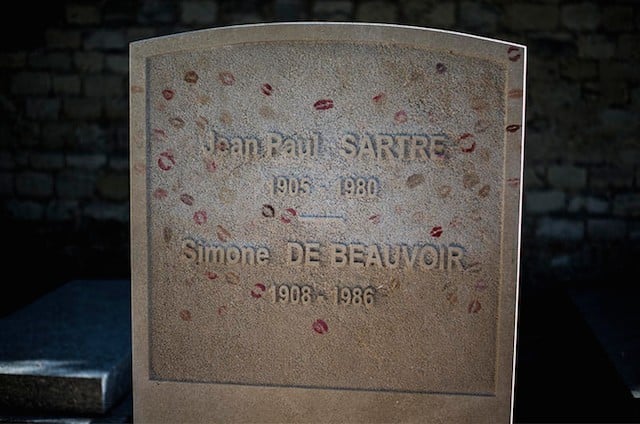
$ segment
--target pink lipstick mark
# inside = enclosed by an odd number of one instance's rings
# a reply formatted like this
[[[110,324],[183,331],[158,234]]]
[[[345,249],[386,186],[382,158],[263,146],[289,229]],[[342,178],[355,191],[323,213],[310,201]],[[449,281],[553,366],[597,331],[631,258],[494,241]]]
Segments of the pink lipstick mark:
[[[333,100],[329,99],[323,99],[316,101],[313,106],[316,110],[326,110],[330,109],[334,107],[334,103]]]
[[[324,334],[328,332],[328,327],[327,323],[323,320],[321,319],[317,319],[312,325],[312,330],[319,334]]]

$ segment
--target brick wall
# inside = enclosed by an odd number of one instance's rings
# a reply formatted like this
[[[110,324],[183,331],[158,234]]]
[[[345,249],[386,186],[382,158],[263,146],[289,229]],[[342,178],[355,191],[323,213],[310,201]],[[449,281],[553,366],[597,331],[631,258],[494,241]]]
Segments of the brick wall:
[[[400,23],[460,31],[523,43],[529,46],[525,203],[523,254],[525,283],[543,285],[553,281],[600,277],[634,262],[640,242],[640,112],[640,4],[633,1],[593,2],[566,2],[543,0],[534,2],[405,0],[399,1],[308,1],[283,0],[261,1],[193,0],[178,2],[149,1],[53,2],[37,20],[27,3],[15,18],[25,24],[4,37],[0,61],[0,216],[7,225],[15,263],[29,267],[40,262],[63,276],[115,274],[126,276],[128,269],[128,90],[128,42],[140,39],[194,29],[240,23],[303,20],[332,20]],[[34,267],[40,277],[51,276],[40,267]]]

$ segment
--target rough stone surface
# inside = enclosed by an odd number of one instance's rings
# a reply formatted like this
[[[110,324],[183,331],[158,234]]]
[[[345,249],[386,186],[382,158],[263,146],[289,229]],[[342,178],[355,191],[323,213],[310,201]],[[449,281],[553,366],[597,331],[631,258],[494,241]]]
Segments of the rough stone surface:
[[[134,341],[134,389],[139,393],[134,412],[140,422],[190,421],[181,411],[188,407],[200,421],[352,422],[357,421],[408,422],[508,421],[511,385],[521,182],[524,62],[523,46],[441,32],[391,26],[292,24],[213,30],[134,43],[131,50],[131,203],[134,327],[140,329]],[[127,175],[106,173],[96,182],[101,202],[90,202],[83,213],[99,220],[119,219],[111,202],[125,199]],[[378,1],[357,3],[356,18],[395,20],[401,7]],[[566,192],[557,190],[542,191],[534,205],[540,214],[566,211]],[[245,385],[255,389],[253,408],[244,408]],[[162,393],[170,386],[185,393],[185,403]],[[272,395],[302,400],[285,406],[272,404]],[[414,407],[399,410],[389,396]],[[228,401],[211,406],[210,400],[222,396]],[[265,367],[265,357],[280,357]],[[190,354],[183,354],[186,339]],[[273,41],[256,44],[250,39]]]
[[[47,411],[93,414],[104,413],[119,400],[130,388],[130,372],[131,366],[129,281],[72,281],[30,305],[0,320],[0,407],[26,408],[32,412]]]

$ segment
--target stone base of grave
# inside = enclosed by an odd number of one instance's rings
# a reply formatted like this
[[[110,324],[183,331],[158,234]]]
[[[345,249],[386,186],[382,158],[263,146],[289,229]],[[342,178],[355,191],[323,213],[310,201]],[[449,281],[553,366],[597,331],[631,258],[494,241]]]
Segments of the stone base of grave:
[[[131,389],[130,281],[89,281],[77,280],[66,284],[29,305],[0,320],[0,420],[40,421],[46,416],[46,422],[58,420],[74,422],[98,422],[95,417],[108,417],[117,405],[123,404],[126,411],[126,398]],[[118,413],[125,422],[127,413]],[[119,418],[111,416],[118,422],[123,422]]]

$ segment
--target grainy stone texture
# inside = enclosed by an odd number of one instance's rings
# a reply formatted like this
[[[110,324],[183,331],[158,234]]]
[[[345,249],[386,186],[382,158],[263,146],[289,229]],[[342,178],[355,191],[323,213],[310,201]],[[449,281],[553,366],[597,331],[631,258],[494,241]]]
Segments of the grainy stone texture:
[[[78,281],[70,282],[25,308],[0,320],[0,407],[17,409],[24,408],[34,413],[39,411],[96,414],[104,413],[130,389],[131,350],[129,341],[130,331],[129,281]]]
[[[505,422],[509,421],[515,319],[524,106],[525,50],[517,44],[421,29],[367,24],[288,24],[199,31],[134,43],[131,48],[131,247],[134,326],[134,383],[136,419],[142,422],[214,421],[337,422]],[[84,212],[97,219],[119,219],[106,200],[123,201],[125,176],[107,172],[96,181],[101,202],[92,202]],[[540,215],[566,210],[566,192],[546,189],[532,205]],[[371,19],[396,19],[399,8],[380,1],[358,3],[358,13]],[[587,184],[580,170],[560,166],[548,172],[549,181],[568,175],[571,189]],[[396,409],[396,401],[413,407]],[[185,393],[179,398],[164,391]]]

